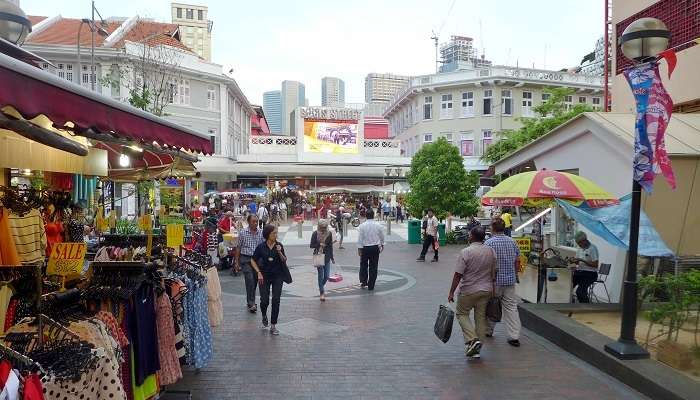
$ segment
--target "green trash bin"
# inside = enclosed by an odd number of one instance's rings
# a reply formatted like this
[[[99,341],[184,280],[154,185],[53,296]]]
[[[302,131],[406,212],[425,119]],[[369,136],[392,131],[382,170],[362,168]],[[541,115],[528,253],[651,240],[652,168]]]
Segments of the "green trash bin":
[[[438,225],[438,233],[440,246],[442,246],[446,245],[447,240],[446,235],[446,226],[443,222]]]
[[[421,221],[417,219],[412,219],[408,221],[408,244],[421,244]]]

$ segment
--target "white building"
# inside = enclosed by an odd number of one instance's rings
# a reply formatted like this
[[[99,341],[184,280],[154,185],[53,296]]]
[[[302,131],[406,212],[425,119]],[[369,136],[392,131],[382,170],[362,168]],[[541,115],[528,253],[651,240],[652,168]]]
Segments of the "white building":
[[[212,32],[213,22],[208,19],[208,7],[203,6],[179,3],[171,3],[172,24],[178,24],[181,33],[182,42],[200,56],[207,61],[211,61],[212,37]]]
[[[365,103],[388,103],[394,96],[397,92],[403,89],[408,85],[409,77],[405,76],[391,74],[369,73],[365,79]]]
[[[95,82],[95,90],[103,95],[126,102],[130,99],[130,90],[141,78],[134,67],[148,53],[149,62],[166,61],[158,64],[167,84],[167,95],[160,95],[165,104],[162,113],[164,118],[202,133],[209,134],[215,143],[217,157],[232,158],[249,151],[252,108],[234,79],[224,74],[220,65],[205,61],[181,42],[180,31],[178,25],[156,22],[135,16],[128,18],[108,20],[105,28],[109,36],[95,35],[95,74],[90,77],[90,30],[78,19],[63,18],[59,15],[52,17],[29,17],[33,24],[33,31],[27,38],[24,48],[49,60],[56,68],[47,64],[42,67],[62,78],[89,87]],[[77,54],[77,38],[80,29],[81,57]]]
[[[345,82],[339,78],[331,77],[324,77],[322,80],[322,106],[327,107],[343,107],[345,103]]]
[[[414,77],[410,79],[408,87],[396,95],[386,108],[383,116],[390,121],[389,136],[400,141],[404,155],[411,157],[425,144],[443,137],[459,148],[464,158],[465,167],[469,170],[485,170],[489,166],[479,159],[487,147],[497,139],[499,131],[520,128],[519,117],[535,117],[534,107],[547,100],[549,94],[544,91],[549,87],[568,87],[575,90],[574,94],[566,98],[567,103],[572,106],[578,103],[591,105],[595,108],[602,108],[602,77],[553,71],[500,66],[485,66],[481,68]]]
[[[281,93],[281,109],[282,113],[281,118],[281,131],[283,135],[294,135],[290,128],[290,123],[291,113],[298,107],[306,105],[305,86],[303,83],[296,81],[286,80],[282,82]]]

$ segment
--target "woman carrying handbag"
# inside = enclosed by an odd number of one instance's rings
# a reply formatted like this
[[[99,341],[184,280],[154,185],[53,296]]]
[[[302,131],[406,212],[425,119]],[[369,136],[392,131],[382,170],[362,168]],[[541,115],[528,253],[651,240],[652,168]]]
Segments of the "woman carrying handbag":
[[[311,239],[310,246],[314,250],[313,255],[313,265],[317,268],[320,299],[322,302],[326,300],[325,291],[325,286],[330,276],[331,262],[335,263],[333,252],[333,235],[328,226],[328,221],[324,219],[320,219],[318,223],[317,230],[313,232]]]
[[[292,283],[286,262],[287,260],[283,245],[277,241],[277,227],[271,224],[263,228],[262,234],[265,241],[258,245],[251,260],[251,265],[257,274],[258,283],[260,288],[260,305],[262,313],[262,323],[264,328],[268,327],[267,309],[270,304],[270,293],[272,296],[272,304],[270,334],[275,335],[280,335],[276,327],[279,313],[282,288],[284,282]]]

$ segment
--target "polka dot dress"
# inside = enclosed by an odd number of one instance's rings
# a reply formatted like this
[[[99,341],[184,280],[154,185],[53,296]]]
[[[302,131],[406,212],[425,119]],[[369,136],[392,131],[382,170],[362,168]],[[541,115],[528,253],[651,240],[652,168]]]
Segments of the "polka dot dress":
[[[126,400],[126,396],[119,375],[119,368],[114,359],[101,354],[94,369],[83,374],[79,382],[65,381],[59,381],[49,375],[43,377],[41,380],[45,400]]]

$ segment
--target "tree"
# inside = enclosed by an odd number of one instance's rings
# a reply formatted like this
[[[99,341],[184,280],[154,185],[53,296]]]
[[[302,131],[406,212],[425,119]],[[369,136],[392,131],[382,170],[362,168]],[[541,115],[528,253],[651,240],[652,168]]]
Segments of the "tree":
[[[549,132],[553,129],[584,112],[593,111],[591,107],[585,104],[577,104],[567,111],[565,100],[566,96],[572,96],[575,90],[568,88],[553,88],[545,90],[550,94],[550,98],[544,103],[533,108],[540,115],[536,118],[520,118],[519,120],[523,125],[519,130],[505,130],[497,133],[498,141],[491,145],[484,153],[481,158],[488,163],[494,163],[504,158],[508,155]]]
[[[157,32],[147,31],[143,24],[137,24],[134,30],[143,30],[135,34],[142,39],[135,42],[126,42],[124,46],[124,53],[120,62],[120,68],[111,77],[102,79],[105,84],[115,87],[122,86],[127,89],[129,95],[126,100],[135,107],[159,116],[163,116],[165,107],[176,100],[178,95],[184,95],[184,93],[178,93],[178,83],[181,79],[181,75],[178,71],[182,56],[181,50],[164,44],[150,45],[156,42],[159,36],[169,36],[169,32]],[[189,87],[182,89],[189,91]]]
[[[457,147],[447,142],[445,138],[441,138],[433,143],[424,145],[413,157],[410,170],[407,176],[411,189],[407,196],[407,205],[409,212],[413,215],[421,215],[425,209],[432,208],[439,219],[443,219],[449,214],[460,216],[468,216],[475,215],[479,208],[479,202],[475,195],[479,185],[479,177],[477,172],[473,171],[469,173],[465,170],[462,158]]]

